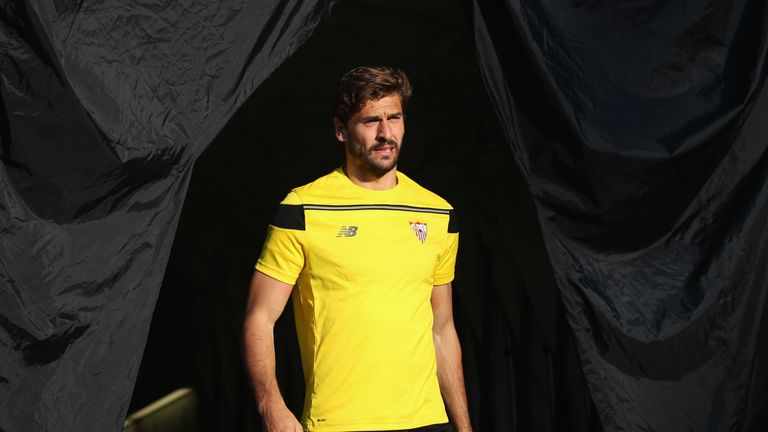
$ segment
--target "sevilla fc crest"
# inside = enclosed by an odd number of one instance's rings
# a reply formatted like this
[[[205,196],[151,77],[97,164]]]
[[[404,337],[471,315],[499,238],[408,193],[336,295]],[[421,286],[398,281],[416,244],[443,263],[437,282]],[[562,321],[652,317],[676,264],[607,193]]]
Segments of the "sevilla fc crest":
[[[410,222],[410,227],[421,243],[425,242],[427,234],[427,224],[420,222]]]

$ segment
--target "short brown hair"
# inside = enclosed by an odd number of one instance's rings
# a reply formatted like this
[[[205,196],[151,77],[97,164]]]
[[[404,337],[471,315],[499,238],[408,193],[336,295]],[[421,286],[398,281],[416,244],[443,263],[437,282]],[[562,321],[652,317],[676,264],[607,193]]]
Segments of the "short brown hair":
[[[342,76],[339,82],[334,100],[334,117],[344,124],[348,122],[349,118],[360,110],[368,101],[380,99],[394,93],[398,93],[403,109],[410,99],[412,92],[410,81],[404,72],[398,69],[386,67],[363,67],[354,68]]]

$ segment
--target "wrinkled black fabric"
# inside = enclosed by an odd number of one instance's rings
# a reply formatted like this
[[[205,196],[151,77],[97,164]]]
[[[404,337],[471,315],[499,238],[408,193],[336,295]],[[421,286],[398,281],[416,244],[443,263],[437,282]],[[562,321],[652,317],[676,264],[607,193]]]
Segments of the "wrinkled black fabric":
[[[718,431],[747,430],[766,402],[753,399],[765,393],[750,387],[764,384],[765,371],[755,360],[768,290],[768,180],[768,95],[765,88],[768,33],[764,0],[669,2],[570,2],[476,0],[476,45],[483,75],[510,144],[536,202],[545,241],[589,387],[604,429],[614,431]]]
[[[0,362],[0,431],[120,431],[194,160],[251,92],[310,35],[315,26],[329,11],[333,1],[125,1],[0,1],[0,123]]]

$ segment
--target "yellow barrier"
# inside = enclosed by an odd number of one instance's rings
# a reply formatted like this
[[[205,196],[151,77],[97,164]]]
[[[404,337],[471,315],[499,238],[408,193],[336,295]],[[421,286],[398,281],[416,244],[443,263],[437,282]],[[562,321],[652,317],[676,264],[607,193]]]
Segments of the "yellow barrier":
[[[152,403],[127,417],[124,426],[123,432],[197,432],[197,399],[194,390],[190,388],[181,388]]]

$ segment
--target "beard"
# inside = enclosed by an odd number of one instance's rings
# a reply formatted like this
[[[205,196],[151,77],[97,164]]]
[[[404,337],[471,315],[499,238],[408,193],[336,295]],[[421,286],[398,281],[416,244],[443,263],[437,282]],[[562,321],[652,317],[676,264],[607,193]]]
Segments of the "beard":
[[[354,158],[362,169],[375,176],[380,177],[394,169],[397,164],[400,146],[395,140],[389,140],[385,142],[379,142],[367,149],[364,144],[354,144],[346,141],[347,148],[349,152]],[[387,145],[394,147],[390,159],[377,159],[374,152],[375,148]]]

